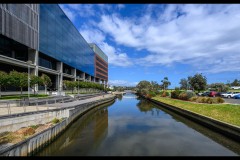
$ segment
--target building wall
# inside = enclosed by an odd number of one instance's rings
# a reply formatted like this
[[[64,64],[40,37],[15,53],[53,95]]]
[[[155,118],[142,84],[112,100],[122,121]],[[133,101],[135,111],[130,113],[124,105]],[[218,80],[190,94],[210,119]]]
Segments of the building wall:
[[[95,54],[95,77],[102,79],[105,79],[103,80],[108,81],[108,58],[106,54],[94,43],[89,43],[89,45],[93,50]]]
[[[39,30],[38,26],[39,18],[39,5],[37,4],[0,4],[0,34],[1,34],[7,37],[25,45],[33,49],[37,50],[38,48]]]
[[[80,70],[87,73],[92,76],[95,76],[94,70],[95,72],[94,63],[94,53],[88,44],[65,14],[60,7],[56,4],[40,4],[40,30],[39,51],[45,54],[58,60],[63,62],[72,67]]]
[[[96,54],[102,58],[107,64],[108,62],[108,58],[106,54],[95,44],[93,43],[89,43],[90,46]]]
[[[95,77],[106,80],[107,82],[108,80],[108,63],[107,63],[97,54],[95,54]]]

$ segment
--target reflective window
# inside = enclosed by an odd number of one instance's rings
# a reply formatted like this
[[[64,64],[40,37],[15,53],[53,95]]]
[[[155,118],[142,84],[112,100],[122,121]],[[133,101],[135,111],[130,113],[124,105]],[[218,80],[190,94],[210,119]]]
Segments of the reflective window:
[[[72,67],[80,70],[94,76],[94,53],[88,44],[83,38],[75,27],[72,23],[57,4],[40,4],[40,35],[39,50],[43,53],[47,55],[65,63]]]

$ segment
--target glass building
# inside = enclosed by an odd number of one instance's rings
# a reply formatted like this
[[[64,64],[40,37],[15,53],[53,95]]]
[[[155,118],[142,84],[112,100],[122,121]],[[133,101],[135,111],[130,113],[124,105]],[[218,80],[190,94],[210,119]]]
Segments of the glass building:
[[[107,57],[98,47],[96,52],[89,45],[63,11],[58,4],[0,4],[0,70],[8,72],[15,70],[21,72],[28,72],[28,66],[30,69],[30,73],[39,76],[46,73],[51,79],[53,84],[50,88],[62,91],[63,87],[63,80],[70,80],[75,81],[79,80],[84,81],[89,81],[106,85],[108,80],[108,70]],[[97,66],[96,64],[96,57],[101,58]],[[36,86],[35,90],[39,90],[38,86]]]
[[[40,4],[40,19],[40,34],[39,51],[51,57],[63,62],[72,67],[80,70],[94,76],[94,53],[86,41],[72,23],[59,6],[54,4]]]

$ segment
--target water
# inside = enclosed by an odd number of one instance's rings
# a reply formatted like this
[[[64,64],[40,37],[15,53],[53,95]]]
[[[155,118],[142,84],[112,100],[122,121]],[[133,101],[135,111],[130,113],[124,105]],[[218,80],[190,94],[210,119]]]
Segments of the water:
[[[116,102],[101,106],[92,110],[77,120],[57,139],[51,144],[38,153],[37,156],[236,156],[240,155],[240,144],[222,136],[206,128],[162,108],[157,107],[151,102],[138,98],[134,94],[128,93],[116,100]]]

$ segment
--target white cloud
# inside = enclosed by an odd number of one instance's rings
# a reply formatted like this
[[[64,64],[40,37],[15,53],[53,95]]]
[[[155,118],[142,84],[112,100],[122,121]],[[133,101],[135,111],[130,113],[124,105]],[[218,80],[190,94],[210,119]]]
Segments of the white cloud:
[[[147,56],[136,60],[138,64],[146,66],[151,65],[170,65],[176,62],[190,64],[196,67],[200,70],[207,70],[215,73],[225,71],[237,71],[240,67],[239,58],[240,60],[240,34],[239,30],[240,26],[240,4],[224,4],[220,5],[216,4],[203,4],[205,5],[196,4],[178,5],[172,4],[167,6],[163,13],[159,14],[157,19],[153,19],[151,15],[149,9],[143,17],[139,17],[139,19],[128,17],[123,18],[116,14],[108,15],[102,15],[98,26],[100,30],[112,37],[117,44],[135,48],[138,50],[145,49],[150,52]],[[127,57],[127,53],[118,57]]]
[[[76,13],[71,10],[64,5],[60,5],[61,8],[67,16],[72,22],[74,21],[76,17]]]
[[[91,4],[68,4],[67,6],[77,14],[82,17],[86,17],[93,16],[95,15],[95,11],[93,7],[95,5]]]
[[[109,84],[115,86],[135,86],[139,83],[137,82],[131,82],[124,80],[109,80]]]
[[[126,7],[125,6],[124,4],[123,4],[117,4],[118,9],[120,10]]]
[[[90,43],[92,42],[98,45],[98,46],[108,57],[108,63],[112,65],[119,66],[123,67],[130,66],[133,64],[130,59],[127,55],[128,54],[124,53],[121,52],[117,49],[111,45],[108,44],[105,40],[105,36],[103,32],[97,29],[89,28],[82,27],[84,28],[83,29],[79,29],[81,34],[83,35],[84,39],[86,39],[86,41]]]

